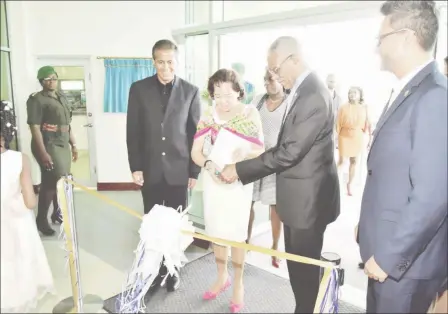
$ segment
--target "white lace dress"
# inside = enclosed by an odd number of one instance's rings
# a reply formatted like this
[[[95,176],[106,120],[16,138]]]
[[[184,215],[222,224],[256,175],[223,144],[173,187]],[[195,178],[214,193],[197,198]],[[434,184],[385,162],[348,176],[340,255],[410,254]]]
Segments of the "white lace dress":
[[[53,279],[44,248],[36,227],[34,211],[26,208],[21,192],[20,177],[22,170],[22,153],[9,150],[1,154],[1,309],[1,313],[28,312],[34,310],[40,298],[49,292],[54,292]]]
[[[246,240],[253,190],[253,184],[244,185],[238,181],[231,184],[220,183],[216,183],[211,176],[209,172],[205,171],[202,173],[203,183],[203,196],[204,210],[205,230],[207,235],[214,237],[233,241],[242,242]],[[209,109],[203,116],[198,124],[198,131],[194,138],[205,136],[203,151],[204,156],[209,156],[212,152],[214,143],[221,129],[232,132],[235,136],[235,140],[238,139],[237,144],[242,151],[249,152],[258,148],[263,147],[263,142],[260,118],[256,108],[251,105],[247,105],[243,113],[228,121],[221,121],[218,117],[213,109]],[[230,150],[224,153],[229,156],[234,156],[235,152]]]

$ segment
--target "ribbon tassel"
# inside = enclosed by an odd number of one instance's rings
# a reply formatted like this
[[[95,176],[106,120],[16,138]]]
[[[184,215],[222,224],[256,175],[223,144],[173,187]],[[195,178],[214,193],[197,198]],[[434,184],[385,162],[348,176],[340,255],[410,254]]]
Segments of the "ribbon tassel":
[[[144,300],[146,294],[157,276],[160,268],[164,263],[170,276],[178,276],[177,269],[181,268],[187,260],[184,253],[185,249],[193,242],[193,236],[182,234],[182,230],[189,230],[194,232],[194,227],[185,214],[189,211],[189,206],[183,212],[181,207],[175,209],[160,205],[155,205],[148,214],[144,216],[139,232],[140,236],[140,241],[135,252],[135,258],[126,282],[123,286],[121,295],[117,300],[116,309],[118,313],[136,313],[143,312],[146,307]],[[164,276],[163,285],[168,276]]]

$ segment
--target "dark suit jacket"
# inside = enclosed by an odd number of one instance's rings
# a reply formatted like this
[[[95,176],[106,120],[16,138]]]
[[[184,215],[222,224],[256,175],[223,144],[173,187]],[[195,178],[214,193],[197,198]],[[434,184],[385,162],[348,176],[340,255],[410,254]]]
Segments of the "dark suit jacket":
[[[419,72],[403,89],[379,120],[377,124],[367,162],[368,172],[362,200],[359,228],[359,241],[362,260],[366,261],[373,256],[380,267],[391,277],[397,280],[403,277],[414,279],[433,279],[447,276],[447,145],[447,78],[438,70],[436,62],[432,62]]]
[[[127,118],[127,140],[128,156],[131,172],[143,171],[145,184],[155,184],[160,182],[164,177],[169,185],[187,185],[189,178],[197,178],[201,169],[193,163],[190,156],[193,140],[201,110],[199,91],[197,87],[176,76],[165,114],[163,112],[161,96],[157,84],[157,75],[145,79],[135,82],[131,86],[129,94]]]
[[[267,151],[257,158],[237,163],[236,168],[240,180],[245,184],[252,182],[271,174],[277,173],[277,211],[283,223],[289,226],[300,229],[320,228],[335,220],[339,216],[340,206],[339,184],[334,157],[333,130],[333,116],[330,95],[326,87],[318,79],[316,75],[313,73],[308,75],[299,87],[280,132],[277,146]]]

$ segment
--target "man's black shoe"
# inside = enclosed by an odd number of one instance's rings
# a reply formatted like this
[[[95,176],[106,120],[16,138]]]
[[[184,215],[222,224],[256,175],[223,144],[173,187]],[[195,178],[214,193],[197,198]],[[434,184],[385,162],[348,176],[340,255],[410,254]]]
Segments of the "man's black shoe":
[[[180,278],[177,276],[169,276],[166,281],[166,287],[168,292],[173,292],[177,290],[179,288],[180,284]]]
[[[164,279],[167,274],[167,270],[165,266],[163,265],[162,265],[159,270],[159,272],[157,276],[152,283],[145,296],[145,301],[149,300],[149,297],[155,293],[156,292],[157,292],[161,285]]]

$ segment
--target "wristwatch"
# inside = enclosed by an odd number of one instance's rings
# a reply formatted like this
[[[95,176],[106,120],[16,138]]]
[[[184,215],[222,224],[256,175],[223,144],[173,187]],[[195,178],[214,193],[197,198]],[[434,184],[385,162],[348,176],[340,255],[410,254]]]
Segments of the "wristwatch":
[[[208,166],[209,162],[211,162],[211,160],[206,160],[204,163],[204,169],[208,170],[207,164]]]

